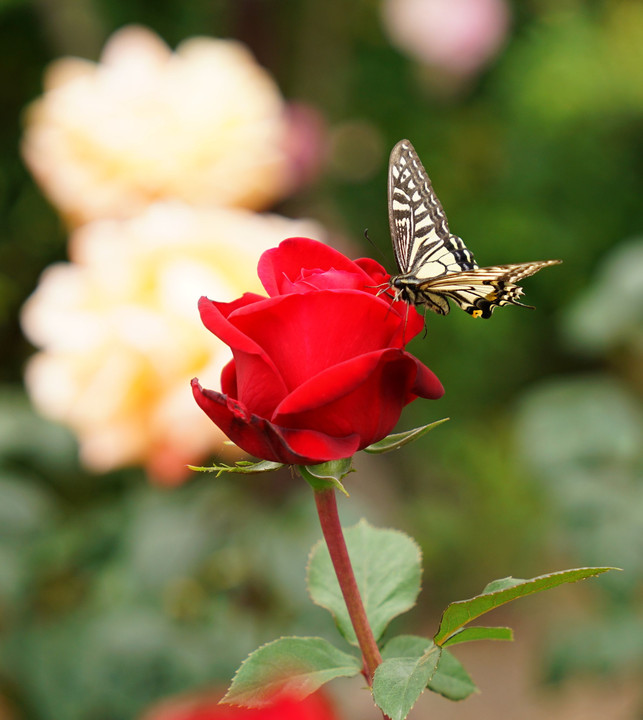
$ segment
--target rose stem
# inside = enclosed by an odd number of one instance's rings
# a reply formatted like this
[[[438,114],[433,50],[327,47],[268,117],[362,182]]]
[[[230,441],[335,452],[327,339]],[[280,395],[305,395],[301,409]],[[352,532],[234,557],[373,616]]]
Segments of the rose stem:
[[[370,688],[375,670],[383,661],[368,621],[350,560],[339,518],[334,488],[315,489],[314,494],[322,530],[342,593],[362,654],[365,667],[364,674]],[[389,718],[384,715],[385,720]]]

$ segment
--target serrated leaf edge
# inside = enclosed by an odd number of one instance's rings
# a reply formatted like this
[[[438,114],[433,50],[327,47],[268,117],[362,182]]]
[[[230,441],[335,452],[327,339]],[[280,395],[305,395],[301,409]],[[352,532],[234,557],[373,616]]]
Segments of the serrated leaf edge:
[[[429,658],[434,652],[438,652],[438,659],[434,667],[432,672],[423,688],[418,695],[416,699],[409,709],[409,713],[419,698],[428,687],[429,684],[435,675],[443,652],[443,648],[430,641],[432,643],[430,648],[416,659],[415,667],[419,667],[421,664],[426,663]],[[397,658],[390,658],[382,663],[398,659],[412,659],[408,656],[404,656]],[[387,711],[374,701],[377,707],[385,714]],[[408,713],[404,717],[399,720],[404,720],[408,717]],[[380,665],[375,672],[376,676],[379,669]]]
[[[386,626],[382,632],[382,636],[390,623],[396,618],[414,608],[417,604],[417,600],[422,588],[422,579],[424,571],[423,562],[423,552],[421,547],[417,541],[411,536],[404,532],[396,528],[387,527],[381,528],[373,525],[365,518],[361,518],[358,522],[347,528],[342,528],[343,533],[363,525],[371,528],[375,530],[381,530],[391,532],[411,540],[417,551],[418,555],[420,575],[419,581],[420,589],[417,594],[415,600],[390,618]],[[346,636],[339,625],[336,614],[329,608],[317,602],[312,596],[310,591],[309,574],[310,566],[313,555],[318,546],[326,544],[323,537],[316,542],[312,546],[308,554],[306,566],[306,590],[309,598],[314,604],[330,613],[339,632],[350,645],[358,647],[356,636],[354,641]],[[351,565],[353,565],[353,560],[351,557]],[[381,636],[375,640],[380,641]],[[349,552],[350,558],[350,547]]]
[[[433,637],[434,642],[441,647],[444,647],[444,642],[454,635],[456,631],[464,627],[470,622],[487,613],[515,600],[521,599],[535,593],[530,593],[517,597],[508,599],[480,613],[471,617],[449,634],[440,642],[436,640],[441,628],[443,620],[445,614],[452,606],[456,606],[471,602],[481,597],[489,596],[505,592],[520,585],[527,585],[549,577],[553,577],[576,572],[590,571],[594,572],[578,578],[561,583],[555,587],[565,584],[570,584],[596,577],[601,574],[610,570],[620,570],[620,568],[608,567],[590,567],[575,568],[547,573],[532,578],[522,579],[514,585],[489,592],[483,592],[466,599],[449,603],[443,612],[440,621],[437,631]],[[553,588],[543,588],[543,590],[555,589]],[[500,578],[500,580],[509,578]]]
[[[261,650],[284,640],[321,640],[327,643],[340,652],[348,655],[350,654],[337,648],[325,638],[318,636],[283,636],[267,642],[254,649],[241,663],[235,672],[230,682],[230,685],[224,696],[218,702],[218,704],[226,704],[237,707],[250,707],[257,708],[270,704],[267,702],[260,702],[251,706],[233,702],[228,699],[236,679],[251,657]],[[353,677],[361,672],[361,661],[355,656],[351,655],[356,660],[357,664],[355,674],[347,677]],[[307,693],[304,697],[311,693]]]
[[[464,699],[474,693],[480,693],[480,689],[476,685],[464,666],[450,650],[443,646],[436,646],[434,642],[429,638],[424,638],[420,636],[409,635],[408,637],[414,640],[419,640],[426,644],[427,648],[421,655],[414,654],[396,655],[386,659],[419,659],[424,656],[430,654],[431,651],[436,648],[440,651],[440,656],[434,672],[431,677],[427,682],[425,689],[440,695],[451,701],[458,702]],[[458,663],[468,678],[473,689],[469,694],[461,698],[455,698],[435,688],[431,687],[431,683],[439,672],[442,661],[447,655]],[[392,641],[406,637],[404,634],[389,639],[382,649],[382,654],[386,653],[386,649]]]

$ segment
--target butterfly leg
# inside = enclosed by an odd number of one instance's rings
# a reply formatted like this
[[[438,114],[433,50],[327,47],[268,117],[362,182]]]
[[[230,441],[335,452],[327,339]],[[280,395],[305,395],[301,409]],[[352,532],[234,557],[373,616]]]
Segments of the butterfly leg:
[[[426,305],[425,304],[424,315],[424,330],[423,339],[427,338],[428,330],[427,323],[426,319],[428,310],[428,306]]]

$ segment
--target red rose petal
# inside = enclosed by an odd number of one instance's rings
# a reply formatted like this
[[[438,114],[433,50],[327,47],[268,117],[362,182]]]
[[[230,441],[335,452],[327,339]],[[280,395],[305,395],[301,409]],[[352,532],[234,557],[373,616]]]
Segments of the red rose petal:
[[[209,330],[232,348],[235,364],[235,378],[230,377],[231,369],[226,369],[225,380],[225,391],[244,400],[253,413],[266,417],[271,415],[277,405],[287,392],[287,387],[274,362],[254,340],[234,325],[235,316],[245,311],[254,311],[270,300],[259,296],[253,296],[258,299],[238,305],[231,310],[234,303],[217,303],[202,296],[198,305],[202,320]],[[249,294],[243,297],[248,299]]]
[[[286,293],[292,292],[292,283],[303,277],[301,272],[310,269],[317,271],[326,271],[330,270],[343,271],[357,275],[363,279],[364,284],[371,284],[371,278],[364,269],[335,249],[318,241],[306,238],[291,238],[284,241],[276,248],[264,252],[260,259],[258,266],[258,274],[266,291],[271,297]]]
[[[411,390],[416,396],[429,399],[440,399],[444,394],[444,388],[435,374],[426,366],[414,357],[418,370],[415,382]]]
[[[353,289],[364,290],[364,278],[360,275],[354,272],[350,272],[343,270],[329,269],[331,270],[303,272],[301,278],[295,281],[291,281],[285,278],[282,283],[280,294],[302,293],[326,289]]]
[[[434,374],[414,357],[398,349],[386,349],[357,357],[332,367],[295,389],[277,408],[272,420],[280,426],[310,428],[331,435],[342,435],[350,431],[358,433],[361,438],[360,449],[385,437],[393,428],[399,419],[403,407],[420,395],[429,398],[439,398],[443,393],[442,385]],[[417,381],[421,373],[422,381]]]
[[[231,348],[235,348],[250,353],[262,354],[262,349],[249,338],[239,331],[227,318],[238,308],[243,308],[254,305],[258,300],[251,302],[239,302],[246,299],[249,293],[238,300],[231,303],[220,303],[203,296],[198,300],[198,307],[201,319],[205,327]],[[260,296],[254,296],[260,300],[266,300]]]
[[[236,378],[236,365],[234,359],[227,363],[224,367],[221,374],[221,387],[223,394],[229,395],[233,397],[238,397],[238,392]]]
[[[258,458],[289,464],[307,465],[350,457],[356,452],[360,444],[360,436],[354,433],[344,437],[333,437],[308,429],[298,429],[282,428],[249,412],[242,403],[218,392],[202,388],[197,379],[193,379],[191,384],[196,402],[229,439],[250,454]]]
[[[275,370],[290,391],[326,369],[344,361],[367,353],[401,344],[403,327],[399,317],[383,302],[369,294],[354,290],[339,291],[322,291],[300,295],[281,296],[257,305],[237,311],[231,319],[242,334],[252,340],[270,360]],[[239,397],[249,404],[250,398],[240,386]],[[240,378],[241,368],[235,351]],[[408,340],[410,331],[407,327]]]
[[[387,283],[390,276],[381,264],[370,257],[358,258],[353,262],[359,267],[373,280],[378,284],[383,283]]]

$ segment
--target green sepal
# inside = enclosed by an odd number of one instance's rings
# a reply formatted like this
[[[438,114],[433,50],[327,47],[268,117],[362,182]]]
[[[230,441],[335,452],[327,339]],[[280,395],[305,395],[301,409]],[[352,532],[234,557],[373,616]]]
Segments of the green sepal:
[[[436,645],[443,646],[455,636],[469,622],[497,607],[513,600],[567,583],[574,582],[598,575],[614,568],[606,567],[592,567],[588,568],[580,568],[551,573],[526,580],[510,577],[493,581],[487,585],[481,594],[467,600],[452,602],[443,613],[438,631],[433,639]]]
[[[246,461],[238,461],[233,465],[229,465],[222,463],[207,467],[202,467],[190,465],[186,466],[191,470],[201,472],[209,472],[216,473],[218,478],[222,473],[238,473],[247,474],[260,473],[272,471],[279,469],[285,464],[263,460],[258,462]]]
[[[283,637],[262,646],[250,654],[238,669],[228,691],[221,702],[252,708],[261,707],[270,703],[282,692],[301,699],[314,692],[322,685],[337,677],[352,677],[361,673],[362,661],[353,655],[340,650],[321,637]]]
[[[316,491],[331,488],[335,488],[339,490],[347,496],[349,495],[342,483],[341,480],[354,470],[352,467],[352,458],[346,458],[341,460],[331,461],[315,465],[303,466],[296,466],[302,476],[311,486]]]
[[[449,418],[443,418],[430,424],[399,433],[392,434],[377,442],[370,445],[364,449],[365,452],[373,454],[379,454],[398,449],[407,444],[418,439],[433,429],[449,420]]]

